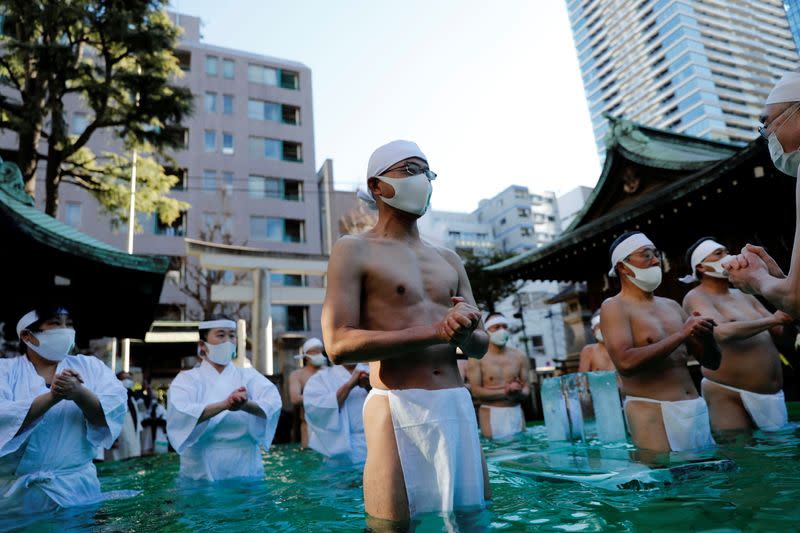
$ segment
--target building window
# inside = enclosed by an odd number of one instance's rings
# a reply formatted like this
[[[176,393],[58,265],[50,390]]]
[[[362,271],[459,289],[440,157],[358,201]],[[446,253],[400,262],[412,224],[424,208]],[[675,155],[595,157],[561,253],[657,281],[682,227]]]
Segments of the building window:
[[[517,208],[519,218],[526,218],[531,215],[530,214],[530,210],[526,208]]]
[[[190,72],[191,68],[191,52],[186,50],[176,50],[175,55],[178,60],[179,67],[182,71],[186,72]]]
[[[527,190],[523,189],[515,189],[514,192],[515,198],[520,199],[524,199],[528,197],[529,195]]]
[[[300,107],[261,100],[250,99],[248,102],[248,117],[252,119],[280,122],[285,124],[296,125],[300,125]]]
[[[85,130],[88,125],[88,114],[80,112],[76,112],[72,114],[72,119],[70,127],[70,133],[76,135],[81,135]]]
[[[216,213],[210,212],[203,212],[203,230],[207,232],[213,230],[216,224]]]
[[[309,330],[308,310],[308,306],[295,306],[273,305],[271,308],[274,331],[277,333],[282,332],[304,332]]]
[[[283,141],[282,159],[286,161],[302,162],[302,147],[300,143],[293,142],[287,141]]]
[[[188,170],[187,168],[164,167],[164,171],[166,175],[175,177],[176,179],[175,183],[171,187],[170,191],[181,191],[185,190],[187,186]]]
[[[248,191],[250,196],[256,198],[273,198],[291,201],[302,201],[303,197],[303,182],[298,180],[292,180],[269,177],[250,175],[248,179]]]
[[[230,190],[232,192],[233,187],[234,183],[234,174],[231,172],[223,172],[223,185],[224,185],[226,189]]]
[[[530,338],[534,352],[538,354],[544,354],[545,352],[544,344],[543,340],[543,336],[539,335],[532,335]]]
[[[154,234],[166,236],[184,236],[185,234],[186,213],[182,212],[171,224],[164,224],[156,212],[153,216],[154,220]]]
[[[235,61],[228,59],[223,59],[223,77],[226,79],[234,79],[235,73]]]
[[[204,170],[203,179],[203,183],[202,190],[206,192],[212,192],[216,190],[216,170]]]
[[[218,58],[215,56],[206,56],[205,71],[208,76],[218,76]]]
[[[215,113],[217,110],[216,106],[217,98],[217,93],[213,92],[205,92],[205,111],[209,113]]]
[[[234,138],[232,133],[227,132],[223,132],[223,142],[222,153],[230,155],[234,153]]]
[[[216,149],[216,135],[214,130],[205,130],[204,135],[204,150],[207,152],[214,152]]]
[[[301,287],[306,286],[306,279],[304,275],[297,274],[270,273],[271,285],[278,286],[282,286]]]
[[[230,115],[234,114],[234,96],[229,94],[223,94],[223,114]]]
[[[248,67],[248,81],[255,83],[276,86],[278,85],[278,70],[274,68],[258,65],[249,64]]]
[[[71,226],[78,228],[81,226],[81,202],[68,202],[65,204],[64,219],[65,223]]]
[[[290,71],[282,70],[280,72],[280,86],[285,89],[298,90],[299,88],[299,77],[298,73]]]
[[[522,227],[524,228],[520,228],[520,235],[523,237],[529,237],[533,234],[532,233],[530,228]]]
[[[258,216],[250,216],[250,238],[256,240],[266,240],[276,242],[301,243],[305,241],[304,226],[304,222],[300,220],[287,219]]]
[[[300,108],[295,106],[287,105],[282,105],[282,110],[281,117],[284,124],[296,125],[300,125]]]

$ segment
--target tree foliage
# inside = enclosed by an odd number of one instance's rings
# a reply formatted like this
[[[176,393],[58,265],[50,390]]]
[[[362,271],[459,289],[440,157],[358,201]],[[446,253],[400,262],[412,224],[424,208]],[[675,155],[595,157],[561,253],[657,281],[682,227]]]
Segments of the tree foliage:
[[[475,254],[471,252],[461,252],[460,254],[464,262],[465,269],[469,279],[475,301],[481,309],[490,312],[494,312],[496,303],[514,292],[518,285],[501,274],[484,270],[488,266],[502,261],[514,256],[515,254],[502,251],[495,251],[488,254]]]
[[[113,217],[127,219],[128,196],[122,192],[129,189],[130,162],[118,153],[128,153],[135,148],[139,150],[137,209],[148,214],[157,210],[162,221],[169,224],[185,206],[165,195],[178,178],[166,174],[160,162],[168,160],[169,150],[183,146],[185,133],[182,123],[192,111],[192,95],[188,88],[177,85],[174,80],[181,74],[174,52],[180,30],[167,17],[164,0],[1,0],[0,7],[4,15],[0,47],[0,129],[16,132],[18,139],[16,162],[22,171],[28,193],[35,194],[35,178],[40,165],[44,163],[45,211],[53,216],[57,213],[59,185],[70,183],[88,190]],[[86,113],[85,127],[71,131],[66,107],[75,108]],[[88,147],[89,139],[98,139],[111,149],[98,155]]]

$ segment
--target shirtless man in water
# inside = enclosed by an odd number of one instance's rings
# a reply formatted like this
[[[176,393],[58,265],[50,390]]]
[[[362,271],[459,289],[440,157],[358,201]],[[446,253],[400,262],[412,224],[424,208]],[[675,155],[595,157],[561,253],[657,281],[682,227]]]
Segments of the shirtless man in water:
[[[580,354],[579,367],[578,372],[610,371],[614,371],[615,368],[606,347],[600,326],[600,311],[598,310],[593,316],[591,320],[592,333],[597,341],[597,343],[586,344]]]
[[[601,306],[601,330],[613,362],[620,375],[625,396],[625,411],[633,441],[637,447],[662,452],[695,449],[713,445],[706,404],[696,391],[687,367],[689,352],[710,370],[719,368],[721,357],[713,335],[716,324],[712,319],[698,314],[688,315],[676,301],[653,295],[662,278],[660,254],[651,241],[641,232],[630,232],[620,236],[611,246],[611,276],[620,278],[621,290],[617,295],[606,300]]]
[[[435,176],[424,155],[413,142],[395,141],[377,149],[370,158],[367,176],[369,192],[360,196],[379,210],[376,226],[362,235],[344,237],[336,243],[329,260],[327,291],[322,314],[323,333],[329,357],[336,364],[370,363],[371,390],[364,407],[364,422],[368,454],[364,471],[364,496],[366,512],[374,518],[403,522],[422,512],[450,511],[455,508],[482,508],[488,495],[488,478],[482,457],[473,407],[456,364],[456,348],[460,348],[465,356],[479,358],[485,354],[488,342],[461,259],[453,252],[420,240],[416,220],[427,210],[432,189],[430,182]]]
[[[299,355],[294,357],[303,360],[303,366],[291,372],[289,376],[289,390],[290,400],[294,409],[295,419],[292,430],[294,442],[299,438],[302,448],[307,448],[309,441],[308,427],[305,418],[303,393],[305,385],[309,379],[319,371],[326,363],[326,358],[322,352],[324,348],[323,343],[317,338],[311,338],[306,341],[301,348]]]
[[[480,402],[479,417],[481,432],[485,437],[497,439],[511,436],[525,430],[525,421],[520,403],[529,395],[529,374],[530,366],[527,355],[506,345],[509,339],[508,322],[502,314],[494,313],[487,316],[486,327],[490,342],[487,354],[483,359],[469,359],[467,372],[473,398]]]
[[[717,430],[743,430],[756,428],[769,431],[780,429],[789,423],[782,386],[783,382],[780,356],[772,337],[780,338],[783,326],[793,322],[792,317],[781,311],[770,314],[755,297],[730,288],[723,264],[732,259],[726,247],[709,237],[697,241],[687,252],[687,262],[694,271],[681,280],[688,283],[699,281],[700,285],[691,290],[684,298],[683,305],[687,313],[698,312],[713,319],[719,325],[713,331],[724,357],[718,370],[703,368],[702,392],[710,412],[712,429]]]

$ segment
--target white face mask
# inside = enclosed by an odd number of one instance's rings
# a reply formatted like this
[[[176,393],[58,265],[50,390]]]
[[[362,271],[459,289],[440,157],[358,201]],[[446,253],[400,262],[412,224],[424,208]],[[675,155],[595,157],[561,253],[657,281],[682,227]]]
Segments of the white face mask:
[[[236,343],[228,341],[218,344],[211,344],[205,341],[206,351],[207,349],[206,356],[210,361],[219,365],[228,365],[236,355]]]
[[[627,262],[622,263],[631,270],[635,275],[635,277],[627,276],[630,281],[636,286],[645,292],[652,293],[660,286],[662,279],[662,271],[660,265],[658,265],[646,268],[639,268],[632,265]]]
[[[122,384],[126,389],[130,390],[133,388],[134,384],[133,380],[131,379],[126,378],[121,381]]]
[[[507,343],[509,339],[510,335],[507,329],[498,329],[490,334],[489,339],[491,343],[499,347],[504,347]]]
[[[432,190],[431,180],[424,173],[404,178],[393,178],[385,176],[376,176],[377,179],[392,186],[395,191],[395,195],[391,198],[381,197],[384,203],[402,211],[416,215],[421,216],[426,212],[429,206]]]
[[[76,331],[72,328],[57,328],[39,332],[34,334],[39,343],[38,347],[25,340],[25,344],[42,357],[48,360],[57,362],[62,360],[67,356],[74,346]]]
[[[775,133],[772,133],[768,139],[768,145],[771,158],[776,168],[782,172],[792,177],[797,178],[800,170],[800,150],[793,151],[788,154],[785,153],[783,148]]]
[[[316,367],[320,367],[324,365],[326,360],[325,356],[322,354],[314,354],[312,355],[308,355],[309,361],[311,365]]]
[[[724,279],[728,279],[728,272],[723,267],[724,264],[730,261],[731,257],[727,256],[719,260],[711,262],[706,262],[700,263],[709,268],[713,269],[713,271],[706,271],[702,274],[715,278]]]
[[[598,328],[593,331],[593,333],[597,341],[601,343],[604,342],[604,338],[602,332],[599,328]]]

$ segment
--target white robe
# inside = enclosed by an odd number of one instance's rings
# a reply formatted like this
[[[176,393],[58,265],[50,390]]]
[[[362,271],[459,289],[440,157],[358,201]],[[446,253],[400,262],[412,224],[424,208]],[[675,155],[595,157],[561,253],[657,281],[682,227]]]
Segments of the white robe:
[[[120,432],[127,408],[127,392],[109,368],[93,356],[76,355],[67,357],[57,365],[56,374],[70,368],[79,373],[86,387],[97,396],[105,415],[106,426],[92,426],[74,401],[61,400],[41,417],[17,435],[34,399],[49,390],[43,379],[26,356],[9,359],[0,359],[0,509],[16,512],[34,512],[94,503],[101,500],[100,484],[92,461],[98,447],[110,448]]]
[[[127,408],[124,422],[120,435],[117,441],[117,447],[110,450],[110,454],[111,460],[119,460],[141,456],[142,452],[141,441],[141,436],[142,428],[140,415],[137,408],[137,420],[134,421],[132,413]]]
[[[281,399],[277,388],[268,380],[254,369],[237,367],[229,363],[221,374],[205,359],[199,367],[178,374],[169,388],[166,420],[168,438],[174,449],[181,455],[180,466],[180,475],[193,479],[217,480],[241,477],[260,477],[264,475],[260,446],[268,450],[273,439],[281,409]],[[266,419],[243,411],[225,411],[201,423],[197,423],[204,409],[210,404],[224,400],[236,389],[246,386],[248,399],[254,401],[265,413]]]
[[[347,461],[356,464],[363,463],[366,458],[366,445],[362,410],[368,392],[357,385],[352,389],[340,409],[336,396],[336,391],[351,378],[351,373],[342,366],[334,366],[315,373],[307,382],[303,392],[303,400],[306,420],[309,430],[309,447],[331,459]]]

